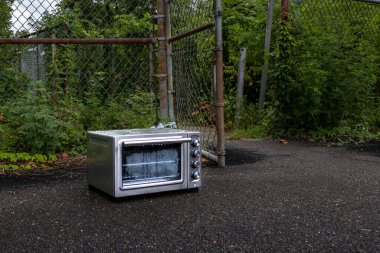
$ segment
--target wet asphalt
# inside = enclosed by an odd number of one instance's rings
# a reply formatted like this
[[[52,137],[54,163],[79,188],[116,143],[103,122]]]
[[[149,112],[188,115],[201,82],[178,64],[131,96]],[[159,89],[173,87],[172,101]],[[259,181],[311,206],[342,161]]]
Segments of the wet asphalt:
[[[220,169],[210,166],[203,169],[203,186],[198,193],[183,191],[141,196],[114,201],[103,194],[88,189],[85,172],[69,176],[0,177],[0,252],[380,252],[380,143],[373,143],[365,146],[347,147],[324,147],[298,142],[291,142],[285,145],[274,140],[268,141],[245,140],[241,141],[228,141],[227,169]]]

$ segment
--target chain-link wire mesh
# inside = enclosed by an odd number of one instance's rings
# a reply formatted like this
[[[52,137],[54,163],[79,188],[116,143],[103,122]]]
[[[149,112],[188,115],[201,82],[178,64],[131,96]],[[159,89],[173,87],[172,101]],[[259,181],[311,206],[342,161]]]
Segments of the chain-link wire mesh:
[[[181,128],[185,128],[202,131],[204,140],[204,148],[209,151],[214,153],[216,141],[215,119],[214,106],[216,88],[213,79],[213,71],[212,52],[209,47],[201,48],[201,43],[208,40],[212,43],[212,39],[213,35],[210,31],[206,31],[173,43],[173,49],[174,74],[175,88],[175,95],[176,115],[178,123]]]
[[[34,150],[19,145],[18,141],[33,129],[43,136],[43,128],[48,129],[50,125],[58,134],[63,133],[55,149],[60,150],[69,150],[85,143],[85,130],[92,130],[149,127],[157,124],[158,98],[158,88],[156,77],[156,51],[153,43],[106,43],[90,41],[90,44],[65,43],[19,43],[0,44],[0,134],[7,134],[0,139],[0,149],[42,152],[55,150]],[[152,18],[155,12],[155,1],[118,1],[64,0],[60,1],[48,0],[11,1],[2,1],[0,8],[0,38],[23,39],[55,39],[86,38],[91,40],[109,38],[153,38],[156,26]],[[47,126],[39,124],[45,118]]]
[[[320,32],[332,32],[342,37],[354,38],[353,46],[341,50],[352,50],[364,40],[370,42],[365,46],[367,51],[375,49],[379,52],[380,44],[380,1],[364,0],[292,0],[289,16],[292,23],[298,30],[299,36],[303,36],[305,30],[312,31],[315,36]],[[378,81],[374,85],[371,91],[371,95],[367,99],[374,102],[375,108],[379,108],[380,94],[380,75],[378,73],[377,77],[373,77]],[[379,61],[373,63],[369,61],[367,67],[371,64],[377,64],[377,68],[380,68]],[[351,72],[359,71],[350,66]],[[341,55],[345,54],[342,51]],[[352,65],[352,63],[346,63]]]
[[[208,29],[194,34],[173,42],[173,66],[174,78],[175,100],[175,113],[177,122],[180,128],[202,131],[203,137],[203,148],[212,154],[216,153],[216,146],[215,111],[214,106],[215,100],[216,84],[214,76],[214,66],[213,49],[215,45],[214,40],[214,29]],[[181,0],[171,2],[171,10],[172,32],[173,36],[175,36],[192,31],[198,28],[213,22],[213,1],[201,0],[189,1]]]
[[[293,0],[291,8],[290,17],[293,22],[297,24],[297,22],[304,22],[308,23],[312,26],[322,28],[328,26],[333,26],[339,32],[342,28],[342,24],[348,24],[353,32],[353,36],[358,36],[358,35],[378,41],[380,40],[380,4],[357,0]]]
[[[19,66],[19,70],[27,75],[32,82],[36,82],[36,81],[45,79],[46,77],[45,60],[45,49],[43,45],[31,45],[30,47],[26,48],[25,47],[25,51],[20,52]]]
[[[193,30],[203,25],[214,22],[213,7],[213,0],[191,0],[193,1],[185,0],[177,0],[175,1],[171,1],[171,11],[172,35],[176,35]]]
[[[26,35],[30,35],[44,31],[50,31],[50,34],[55,33],[57,37],[95,38],[142,37],[149,37],[149,23],[151,19],[151,15],[154,10],[154,1],[150,0],[138,0],[120,1],[114,0],[100,1],[82,0],[78,1],[68,0],[18,0],[14,1],[8,1],[11,5],[12,10],[11,19],[11,30],[19,36]]]
[[[53,143],[55,137],[48,130],[59,136],[60,140],[55,149],[63,151],[84,143],[85,131],[90,130],[147,127],[157,124],[159,117],[159,77],[166,75],[159,71],[158,26],[158,0],[132,0],[128,1],[108,0],[100,1],[84,0],[7,0],[0,3],[0,39],[12,39],[12,42],[0,43],[0,136],[11,136],[0,140],[0,149],[19,150],[36,152],[36,149],[17,144],[33,128],[38,136],[46,135]],[[179,127],[189,129],[203,131],[206,149],[214,153],[216,139],[215,128],[214,103],[215,91],[213,49],[214,45],[213,16],[213,0],[179,0],[163,2],[171,5],[171,14],[172,36],[177,36],[205,25],[209,27],[172,43],[175,96],[175,110]],[[112,42],[121,38],[147,39],[142,42]],[[86,43],[79,43],[77,39],[86,39]],[[30,138],[30,145],[39,146]],[[63,39],[76,39],[73,43]],[[38,152],[47,150],[40,147]]]
[[[69,88],[82,95],[95,81],[107,83],[97,92],[103,96],[106,94],[113,98],[129,90],[137,89],[149,92],[153,90],[153,82],[152,78],[154,54],[153,49],[148,45],[115,45],[111,44],[89,45],[53,45],[5,45],[3,51],[12,51],[7,60],[3,61],[3,66],[16,67],[23,72],[33,81],[43,80],[48,81],[47,85],[54,85],[57,89],[60,85],[65,91]],[[71,1],[35,0],[23,1],[19,0],[10,5],[12,9],[9,33],[10,37],[23,38],[148,38],[153,35],[153,27],[151,19],[154,8],[152,1]],[[60,83],[64,79],[65,84]]]

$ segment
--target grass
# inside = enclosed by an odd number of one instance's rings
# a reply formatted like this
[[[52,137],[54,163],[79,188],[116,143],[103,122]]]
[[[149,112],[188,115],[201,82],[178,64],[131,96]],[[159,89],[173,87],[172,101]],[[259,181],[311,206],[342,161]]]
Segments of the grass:
[[[252,126],[246,129],[237,129],[230,133],[226,138],[227,140],[240,139],[250,138],[255,139],[265,139],[270,137],[267,128],[261,125],[254,125],[256,126]]]
[[[293,130],[272,132],[269,131],[268,128],[262,125],[255,125],[245,129],[236,129],[229,133],[226,138],[227,140],[244,139],[265,139],[273,137],[277,137],[289,139],[293,139],[304,140],[310,142],[316,142],[325,143],[331,145],[335,145],[339,146],[351,143],[352,144],[359,144],[366,143],[373,140],[380,140],[380,129],[373,129],[369,130],[363,127],[356,127],[354,128],[342,126],[334,128],[328,129],[319,129],[312,131],[308,131],[306,132]],[[275,133],[274,135],[270,133]]]

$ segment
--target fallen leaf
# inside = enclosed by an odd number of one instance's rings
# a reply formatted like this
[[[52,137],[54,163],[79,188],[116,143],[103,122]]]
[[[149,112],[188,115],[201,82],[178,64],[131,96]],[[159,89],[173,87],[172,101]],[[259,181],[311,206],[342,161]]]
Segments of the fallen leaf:
[[[202,110],[207,109],[211,108],[211,105],[207,103],[203,103],[202,105],[201,103],[200,109],[204,109]]]
[[[62,152],[61,155],[62,158],[68,158],[69,156],[70,155],[66,152]]]
[[[288,140],[284,139],[280,139],[280,143],[283,144],[288,144]]]

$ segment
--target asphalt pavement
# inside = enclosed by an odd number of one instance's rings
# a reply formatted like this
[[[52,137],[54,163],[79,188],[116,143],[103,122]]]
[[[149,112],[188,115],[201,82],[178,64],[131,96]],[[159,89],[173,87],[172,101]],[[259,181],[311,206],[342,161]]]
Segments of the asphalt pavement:
[[[275,140],[266,141],[245,140],[241,141],[228,141],[227,167],[223,169],[210,166],[203,169],[203,187],[197,192],[182,191],[140,196],[115,201],[104,195],[88,189],[85,171],[56,176],[0,177],[0,252],[231,252],[380,252],[380,143],[351,147],[327,147],[292,141],[285,145]]]

